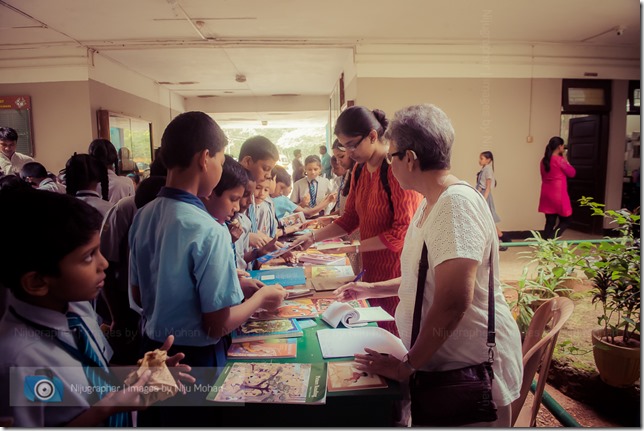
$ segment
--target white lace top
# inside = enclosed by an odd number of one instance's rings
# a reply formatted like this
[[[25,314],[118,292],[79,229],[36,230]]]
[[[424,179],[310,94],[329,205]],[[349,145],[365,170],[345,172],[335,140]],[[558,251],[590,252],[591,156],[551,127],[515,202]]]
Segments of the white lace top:
[[[498,255],[498,241],[495,228],[486,202],[478,192],[466,185],[455,184],[449,187],[439,198],[422,226],[417,226],[427,205],[426,199],[421,203],[406,234],[402,256],[402,277],[399,292],[400,302],[396,311],[396,323],[403,343],[409,349],[418,276],[418,266],[424,240],[427,245],[429,266],[426,279],[421,318],[422,323],[432,305],[435,288],[435,268],[444,261],[457,258],[473,259],[479,263],[473,300],[472,304],[453,333],[433,356],[430,362],[424,369],[430,371],[454,369],[483,362],[487,359],[487,301],[489,278],[489,258],[491,249],[494,254],[496,341],[494,371],[493,397],[499,406],[508,405],[519,396],[522,374],[522,359],[520,334],[499,286]]]

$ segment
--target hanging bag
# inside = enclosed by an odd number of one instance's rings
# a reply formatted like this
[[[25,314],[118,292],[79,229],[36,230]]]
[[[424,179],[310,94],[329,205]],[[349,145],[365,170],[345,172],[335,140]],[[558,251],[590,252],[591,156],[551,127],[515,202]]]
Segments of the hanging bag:
[[[410,379],[412,426],[458,426],[480,422],[491,422],[497,419],[497,407],[492,398],[492,383],[494,376],[492,368],[493,358],[493,349],[495,345],[494,290],[492,247],[489,262],[488,327],[487,343],[488,351],[488,360],[479,364],[453,370],[429,372],[425,371],[416,371]],[[420,329],[420,319],[424,289],[428,268],[427,247],[424,243],[419,266],[419,272],[412,328],[411,347],[416,340]]]

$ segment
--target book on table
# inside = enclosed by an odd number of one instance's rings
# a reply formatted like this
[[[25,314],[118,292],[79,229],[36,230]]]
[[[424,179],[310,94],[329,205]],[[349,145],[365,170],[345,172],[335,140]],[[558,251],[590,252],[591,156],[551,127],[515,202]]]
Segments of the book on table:
[[[301,253],[298,257],[298,262],[304,263],[308,263],[318,265],[343,265],[346,261],[346,255],[340,255],[317,253]]]
[[[317,309],[320,314],[324,313],[328,306],[333,303],[338,301],[332,297],[328,297],[326,298],[311,298]],[[357,300],[352,300],[345,303],[349,305],[354,308],[366,307],[370,306],[366,299],[361,299]]]
[[[328,358],[352,357],[356,354],[365,354],[365,348],[369,348],[377,352],[389,354],[401,360],[407,352],[407,350],[400,339],[389,332],[382,328],[371,326],[366,327],[346,329],[323,329],[316,332],[323,357]]]
[[[260,281],[267,285],[279,284],[285,287],[299,285],[306,285],[306,280],[304,270],[302,267],[287,267],[283,268],[258,270],[252,270],[248,271],[251,277]]]
[[[311,279],[320,278],[332,278],[350,276],[355,276],[352,266],[348,265],[343,265],[335,266],[325,265],[323,266],[311,266]]]
[[[257,258],[257,261],[262,264],[267,262],[273,259],[281,256],[286,253],[291,251],[298,247],[292,243],[286,243],[285,245],[275,250]]]
[[[233,359],[251,359],[274,358],[295,358],[297,354],[297,338],[288,338],[286,339],[273,339],[236,343],[232,343],[228,349],[227,353],[227,357]]]
[[[316,243],[315,247],[319,252],[325,251],[334,250],[346,247],[360,247],[360,241],[355,240],[353,241],[342,241],[320,242]]]
[[[327,384],[327,390],[330,392],[361,390],[384,388],[389,387],[385,379],[378,375],[359,370],[356,367],[357,363],[354,361],[333,361],[328,363],[327,372],[328,377]]]
[[[324,321],[334,328],[338,327],[339,324],[343,324],[346,327],[366,326],[369,322],[386,321],[395,321],[394,317],[380,307],[367,307],[355,308],[346,303],[336,301],[328,306],[321,316]]]
[[[276,309],[271,311],[260,309],[251,315],[250,320],[273,320],[280,319],[303,318],[314,318],[319,315],[318,311],[313,302],[310,298],[299,298],[297,299],[288,299],[283,301],[281,306]]]
[[[327,362],[309,363],[280,363],[258,362],[228,362],[207,397],[209,401],[228,403],[266,403],[289,404],[325,404],[326,400],[327,374]]]
[[[231,333],[232,343],[237,343],[270,339],[300,337],[304,334],[296,319],[282,319],[280,320],[265,320],[259,321],[249,320],[236,329]]]

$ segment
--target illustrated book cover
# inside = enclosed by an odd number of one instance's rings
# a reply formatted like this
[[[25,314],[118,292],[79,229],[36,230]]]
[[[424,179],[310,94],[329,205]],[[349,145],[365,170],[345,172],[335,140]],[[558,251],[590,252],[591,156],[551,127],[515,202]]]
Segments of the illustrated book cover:
[[[308,263],[318,265],[342,265],[346,263],[346,255],[340,255],[317,253],[301,253],[298,257],[298,261],[302,263]]]
[[[384,321],[395,321],[394,317],[380,307],[355,308],[346,303],[336,301],[328,306],[320,317],[333,328],[337,328],[339,324],[343,324],[347,328],[359,326],[366,326],[369,322]]]
[[[353,269],[350,265],[342,265],[338,266],[311,266],[311,278],[330,278],[351,276],[355,276]]]
[[[227,352],[228,358],[245,359],[280,358],[295,358],[297,355],[297,338],[289,338],[287,339],[270,339],[266,340],[236,343],[231,344]]]
[[[251,277],[260,281],[267,285],[279,284],[285,287],[299,285],[306,285],[306,280],[304,270],[302,267],[285,267],[287,268],[256,270],[248,271]]]
[[[389,387],[385,379],[378,375],[359,370],[356,367],[357,363],[354,361],[334,361],[328,363],[327,373],[328,377],[327,384],[327,390],[331,392],[372,389]]]
[[[334,298],[330,297],[328,298],[311,298],[317,309],[320,314],[324,313],[328,306],[333,303],[338,301]],[[358,299],[360,300],[355,300],[344,302],[354,308],[369,307],[369,304],[366,299]]]
[[[229,362],[225,367],[207,398],[210,401],[228,403],[266,403],[289,404],[326,404],[327,363],[321,362],[312,364],[304,363],[295,363]]]
[[[304,334],[296,319],[282,319],[280,320],[275,320],[257,321],[249,320],[236,329],[231,333],[232,343],[237,343],[270,339],[288,338],[295,337],[300,337]]]
[[[300,298],[296,299],[288,299],[283,301],[282,305],[275,310],[271,311],[261,309],[252,314],[250,318],[252,320],[273,320],[280,319],[303,318],[314,318],[319,315],[318,311],[313,302],[310,298]]]
[[[284,227],[288,227],[293,226],[299,224],[305,223],[306,221],[304,214],[301,212],[297,212],[286,215],[279,220],[280,225]]]
[[[323,329],[316,332],[323,357],[330,358],[353,357],[356,353],[365,354],[365,348],[369,348],[381,353],[387,353],[401,360],[407,352],[407,350],[400,339],[384,329],[379,327],[371,326],[366,327],[346,329]]]

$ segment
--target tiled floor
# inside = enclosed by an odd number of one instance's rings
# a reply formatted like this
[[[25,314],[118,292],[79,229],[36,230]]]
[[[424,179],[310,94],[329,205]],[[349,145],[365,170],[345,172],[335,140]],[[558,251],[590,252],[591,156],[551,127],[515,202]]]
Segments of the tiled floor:
[[[503,281],[507,281],[518,280],[521,276],[523,269],[527,264],[529,259],[522,258],[520,252],[524,252],[529,250],[529,247],[525,246],[510,246],[507,251],[499,252],[500,260],[500,279]],[[599,239],[602,237],[598,235],[592,235],[572,230],[567,230],[561,238],[565,240],[595,239]]]

